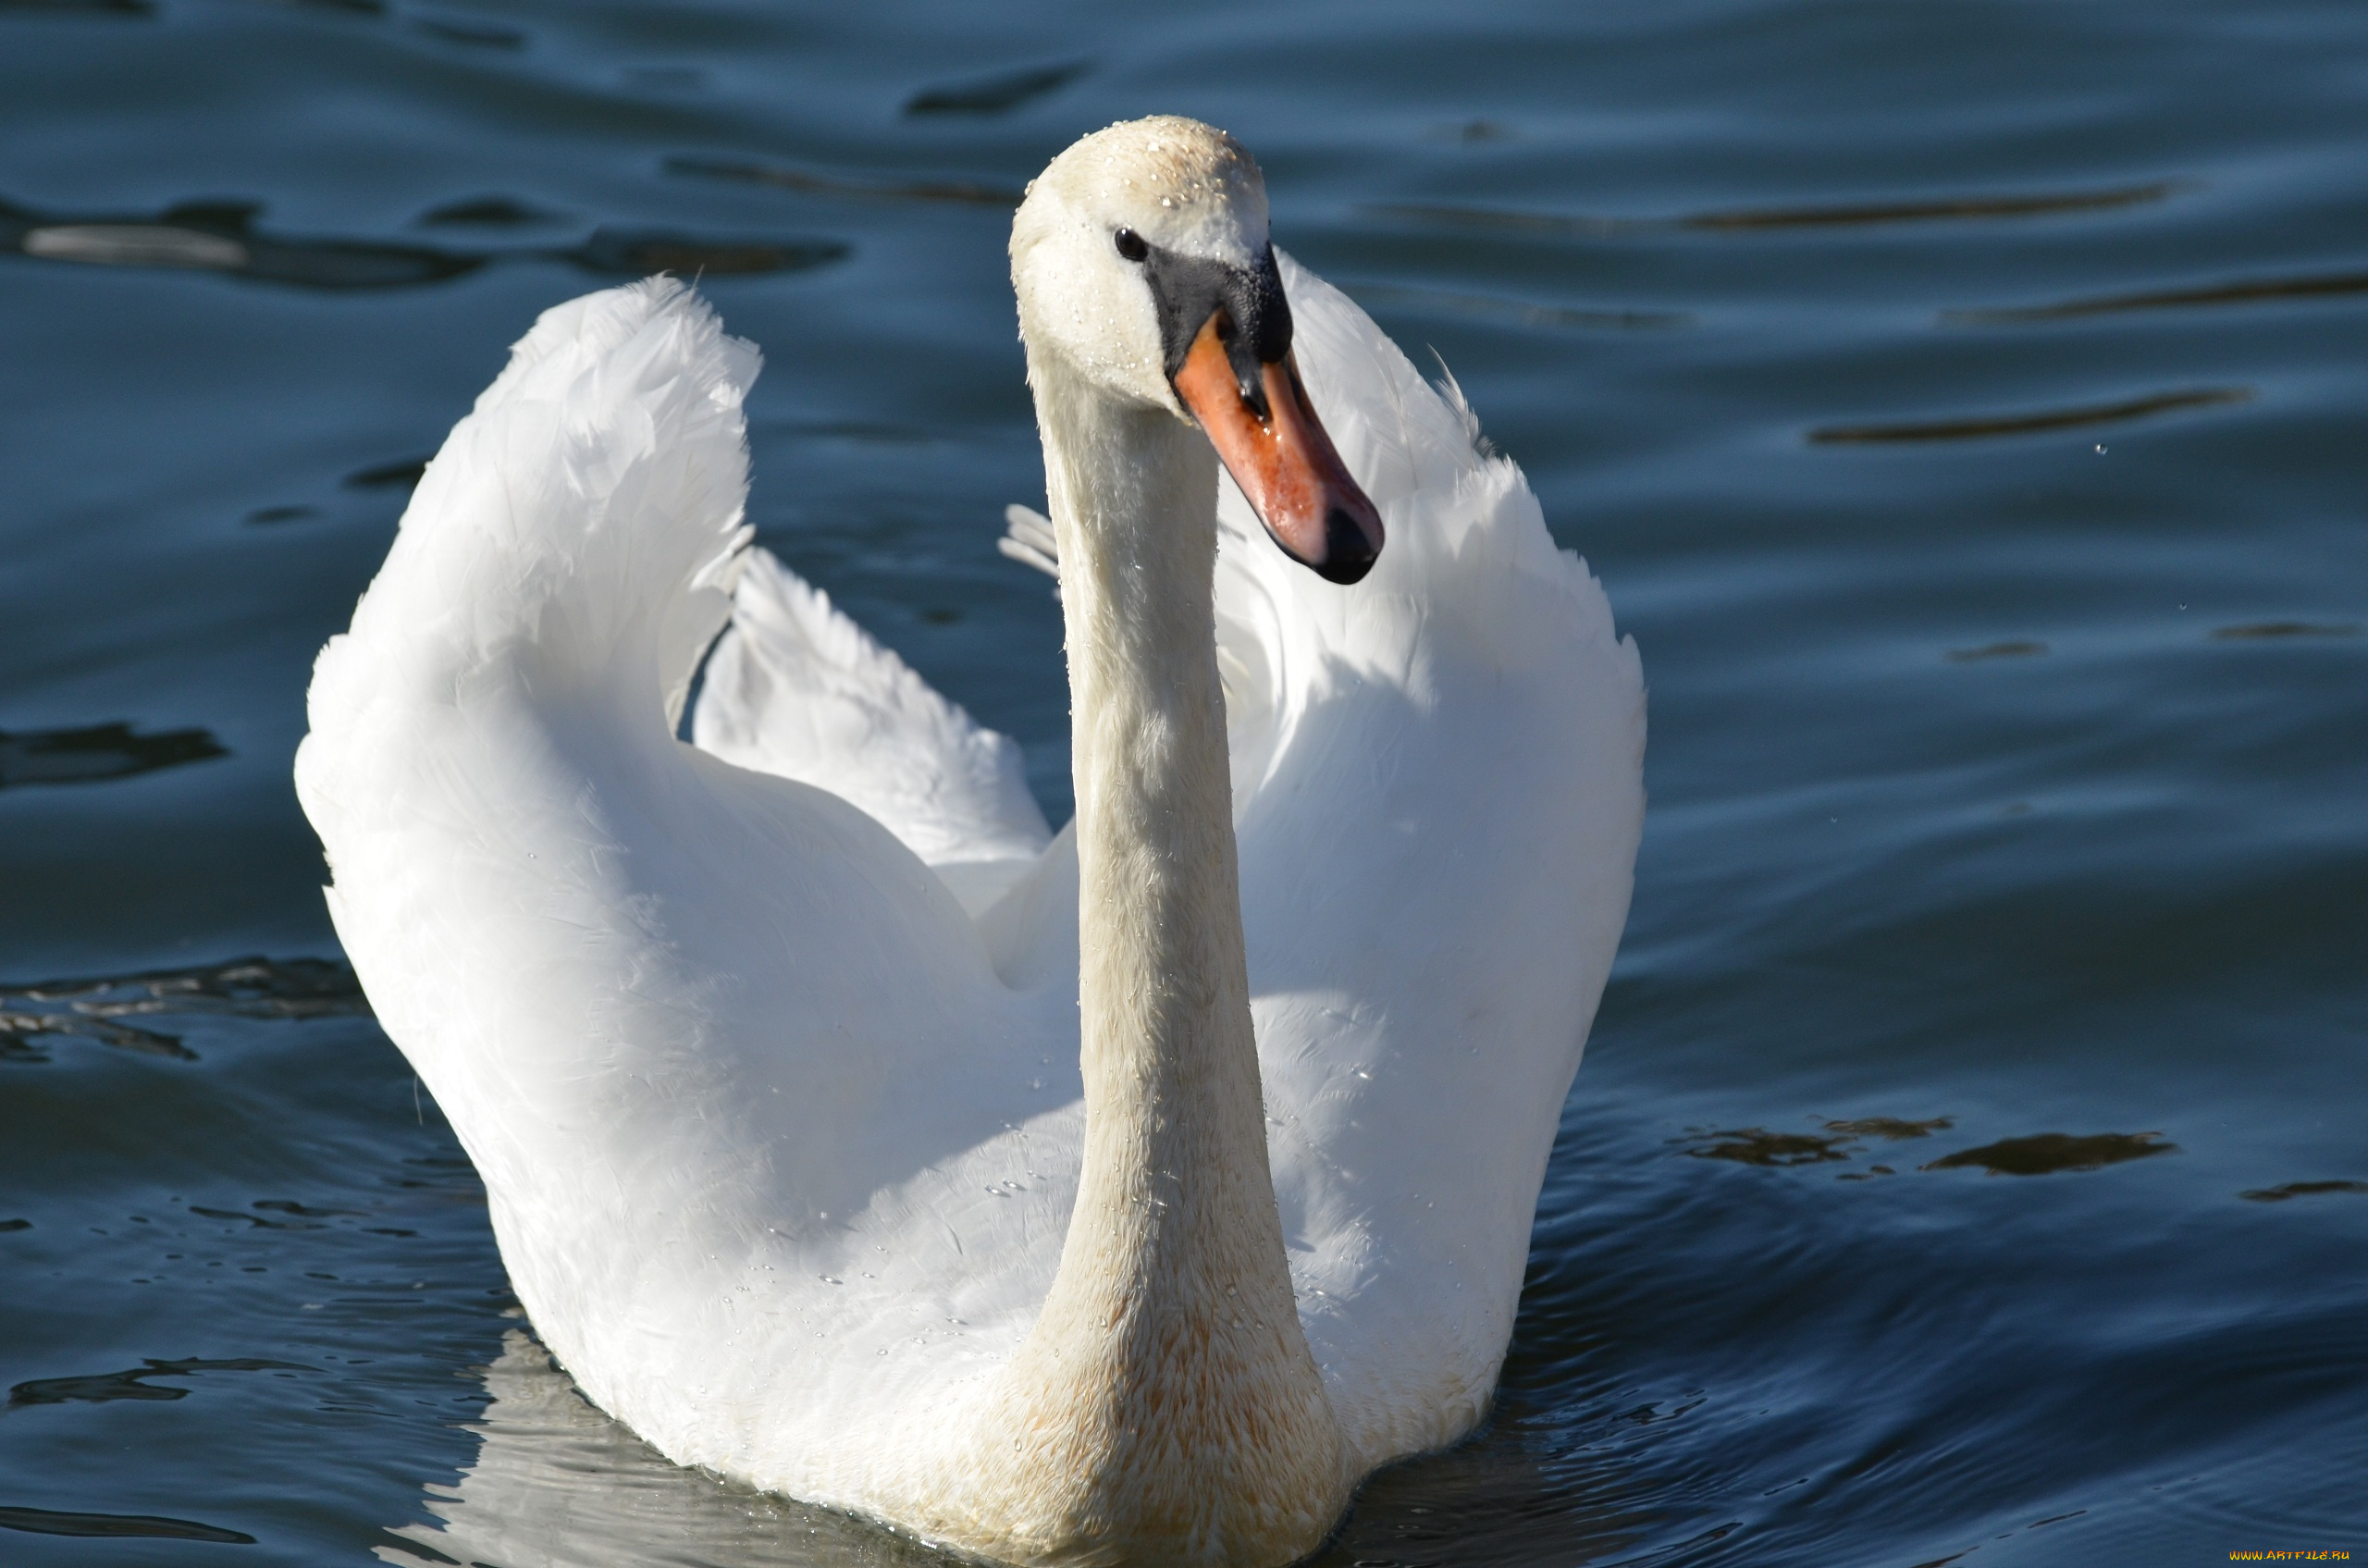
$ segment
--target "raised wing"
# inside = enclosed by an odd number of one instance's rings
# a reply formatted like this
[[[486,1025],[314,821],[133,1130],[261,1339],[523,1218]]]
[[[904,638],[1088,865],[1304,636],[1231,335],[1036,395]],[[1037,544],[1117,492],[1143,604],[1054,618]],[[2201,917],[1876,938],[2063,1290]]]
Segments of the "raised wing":
[[[1051,835],[1026,783],[1020,750],[1009,738],[981,727],[832,605],[827,596],[757,549],[749,550],[734,596],[732,621],[711,652],[693,721],[693,740],[701,749],[740,766],[814,784],[867,811],[933,869],[974,916],[993,903],[1031,867]]]
[[[1388,541],[1370,576],[1351,588],[1331,585],[1284,559],[1229,482],[1220,491],[1219,649],[1227,682],[1245,924],[1276,1178],[1304,1324],[1351,1441],[1368,1464],[1452,1440],[1483,1412],[1513,1321],[1544,1167],[1625,916],[1642,817],[1643,685],[1634,643],[1616,637],[1607,599],[1580,560],[1557,549],[1520,470],[1486,450],[1453,383],[1435,390],[1352,302],[1285,257],[1297,356],[1313,401],[1349,466],[1383,513]]]
[[[726,613],[747,470],[740,404],[758,362],[681,285],[660,279],[582,299],[548,312],[426,473],[382,573],[316,667],[297,786],[329,854],[338,929],[384,1025],[421,1073],[485,1178],[506,1263],[539,1332],[596,1400],[679,1461],[710,1463],[826,1501],[854,1494],[845,1467],[879,1462],[842,1438],[853,1426],[888,1439],[902,1389],[942,1406],[951,1378],[1009,1350],[1042,1297],[1073,1190],[1077,1043],[1073,986],[1015,990],[997,976],[977,926],[937,876],[874,817],[819,787],[733,766],[676,741],[672,720],[694,661]]]

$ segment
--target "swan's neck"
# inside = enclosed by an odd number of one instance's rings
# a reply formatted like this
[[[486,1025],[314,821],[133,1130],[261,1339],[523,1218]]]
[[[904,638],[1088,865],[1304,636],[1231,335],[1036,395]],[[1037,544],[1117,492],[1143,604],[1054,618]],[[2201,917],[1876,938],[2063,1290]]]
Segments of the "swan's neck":
[[[1065,1489],[1045,1498],[1052,1556],[1160,1553],[1166,1559],[1283,1563],[1315,1546],[1346,1500],[1342,1439],[1298,1320],[1270,1172],[1240,905],[1224,706],[1214,644],[1216,460],[1205,438],[1166,412],[1121,404],[1044,364],[1031,364],[1059,548],[1071,683],[1080,895],[1082,1067],[1086,1124],[1079,1191],[1054,1281],[1039,1321],[1005,1374],[1005,1390],[1027,1429],[1010,1435]]]

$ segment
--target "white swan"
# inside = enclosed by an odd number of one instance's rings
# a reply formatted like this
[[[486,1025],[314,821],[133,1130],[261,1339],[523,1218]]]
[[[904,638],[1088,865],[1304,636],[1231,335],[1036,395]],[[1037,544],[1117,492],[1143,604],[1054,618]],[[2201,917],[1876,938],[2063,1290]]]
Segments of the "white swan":
[[[1011,252],[1058,547],[1074,701],[1077,824],[1050,844],[1007,741],[980,730],[765,554],[746,549],[743,397],[758,363],[680,285],[657,279],[549,311],[426,471],[382,573],[317,665],[297,785],[331,859],[336,924],[386,1028],[436,1094],[484,1179],[504,1262],[538,1332],[588,1395],[675,1460],[892,1523],[932,1541],[1015,1562],[1288,1562],[1318,1544],[1375,1466],[1461,1437],[1483,1414],[1511,1327],[1545,1159],[1625,914],[1641,814],[1641,673],[1584,563],[1555,549],[1519,471],[1487,451],[1453,387],[1434,392],[1354,305],[1270,249],[1261,177],[1231,139],[1191,121],[1114,125],[1054,159],[1018,211]],[[673,738],[689,675],[728,613],[694,723],[699,750]],[[1279,550],[1219,468],[1213,440],[1264,506]]]

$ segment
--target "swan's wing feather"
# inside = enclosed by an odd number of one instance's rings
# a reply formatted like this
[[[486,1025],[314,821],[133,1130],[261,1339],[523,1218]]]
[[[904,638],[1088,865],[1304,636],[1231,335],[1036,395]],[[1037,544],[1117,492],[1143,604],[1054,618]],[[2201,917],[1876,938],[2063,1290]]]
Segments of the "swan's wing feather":
[[[1388,544],[1365,582],[1341,589],[1284,560],[1230,483],[1222,489],[1218,618],[1234,748],[1243,904],[1276,1179],[1307,1331],[1351,1440],[1368,1464],[1451,1440],[1481,1414],[1512,1325],[1545,1161],[1624,919],[1642,816],[1643,681],[1634,645],[1615,636],[1608,602],[1582,562],[1556,548],[1520,470],[1486,451],[1458,392],[1432,388],[1352,302],[1285,258],[1298,359],[1317,413],[1385,518]]]
[[[1049,518],[1024,504],[1011,503],[1005,508],[1006,533],[996,540],[996,548],[1005,557],[1032,568],[1056,580],[1054,594],[1058,599],[1057,534]]]
[[[873,818],[821,788],[728,765],[675,741],[668,702],[726,611],[747,470],[740,404],[758,361],[682,286],[656,279],[550,311],[426,472],[379,578],[316,665],[298,792],[329,854],[338,929],[386,1028],[416,1067],[485,1178],[506,1263],[539,1331],[596,1399],[677,1460],[712,1464],[825,1501],[879,1494],[867,1475],[896,1462],[894,1410],[906,1391],[941,1403],[962,1368],[1010,1347],[1042,1297],[1073,1187],[1077,1044],[1073,989],[1014,990],[996,974],[978,929],[938,877]]]
[[[1051,835],[1027,784],[1018,744],[980,726],[834,607],[827,597],[759,548],[749,551],[735,592],[731,623],[710,655],[692,724],[695,745],[730,762],[823,788],[870,814],[935,870],[973,913],[982,910],[1032,865]]]

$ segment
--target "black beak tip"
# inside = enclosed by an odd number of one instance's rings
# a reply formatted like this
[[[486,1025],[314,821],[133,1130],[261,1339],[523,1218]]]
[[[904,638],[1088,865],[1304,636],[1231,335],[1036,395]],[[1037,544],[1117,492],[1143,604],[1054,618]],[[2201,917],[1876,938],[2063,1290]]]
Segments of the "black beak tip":
[[[1326,521],[1326,546],[1323,560],[1314,566],[1320,577],[1343,586],[1356,584],[1367,575],[1378,556],[1378,549],[1363,525],[1349,510],[1336,504],[1328,510]]]

